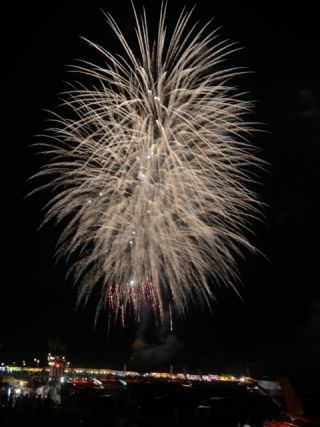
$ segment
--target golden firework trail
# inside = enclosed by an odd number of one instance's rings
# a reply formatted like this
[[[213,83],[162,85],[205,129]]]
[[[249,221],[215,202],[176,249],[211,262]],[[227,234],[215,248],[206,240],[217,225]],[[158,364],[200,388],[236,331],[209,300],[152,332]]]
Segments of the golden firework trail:
[[[57,245],[57,256],[65,258],[71,264],[69,272],[79,287],[79,300],[86,300],[96,285],[101,287],[101,299],[97,312],[107,306],[116,315],[123,317],[130,311],[137,315],[148,306],[161,318],[168,307],[183,316],[190,300],[210,305],[215,292],[208,283],[214,282],[234,287],[239,277],[235,259],[243,247],[253,249],[245,234],[258,206],[255,195],[247,188],[252,178],[249,171],[260,163],[246,138],[253,126],[245,120],[251,106],[229,82],[242,70],[222,67],[224,61],[236,46],[220,40],[216,30],[209,31],[210,23],[202,27],[191,23],[192,12],[182,12],[169,37],[165,22],[166,7],[162,5],[156,38],[151,40],[145,11],[140,17],[134,8],[138,54],[110,15],[105,16],[122,47],[122,57],[88,41],[103,56],[103,66],[83,62],[74,69],[97,82],[92,86],[76,84],[64,96],[64,107],[72,111],[68,118],[55,115],[48,133],[50,140],[40,144],[40,151],[49,154],[49,160],[37,175],[47,177],[46,187],[54,189],[54,195],[46,208],[45,222],[53,220],[67,223]]]

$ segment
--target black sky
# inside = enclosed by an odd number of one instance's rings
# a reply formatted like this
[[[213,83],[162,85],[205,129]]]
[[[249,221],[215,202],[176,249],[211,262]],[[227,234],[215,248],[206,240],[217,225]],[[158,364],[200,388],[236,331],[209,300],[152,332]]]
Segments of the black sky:
[[[42,217],[41,208],[48,199],[48,195],[42,194],[23,200],[31,187],[25,181],[38,170],[39,162],[30,146],[46,127],[47,109],[54,110],[59,102],[58,93],[66,88],[64,81],[73,80],[65,66],[80,58],[99,61],[100,57],[79,38],[80,34],[112,50],[118,49],[113,36],[106,25],[99,7],[110,12],[131,37],[132,33],[131,2],[123,0],[115,2],[91,0],[82,2],[74,1],[32,2],[2,6],[1,70],[2,138],[2,166],[5,172],[2,200],[3,224],[1,306],[0,358],[20,360],[46,352],[48,338],[57,337],[66,342],[67,354],[79,364],[121,367],[124,362],[130,363],[133,342],[140,333],[148,343],[148,357],[158,351],[164,364],[206,369],[235,367],[241,369],[250,362],[281,367],[290,364],[310,367],[320,361],[320,307],[319,262],[320,104],[319,34],[317,28],[317,12],[311,2],[280,11],[274,2],[236,2],[198,1],[194,16],[202,22],[215,16],[214,26],[222,26],[221,36],[239,42],[243,49],[230,58],[231,66],[246,66],[254,72],[236,81],[242,90],[251,92],[250,98],[256,101],[255,120],[264,123],[263,127],[267,132],[255,134],[253,141],[261,150],[262,157],[270,163],[269,172],[260,174],[263,185],[257,191],[267,205],[264,224],[254,224],[255,235],[252,240],[266,257],[246,253],[246,261],[240,264],[243,281],[242,302],[230,291],[218,290],[218,301],[213,306],[213,314],[203,313],[195,304],[185,322],[175,320],[174,338],[151,327],[136,330],[131,323],[125,331],[116,325],[107,341],[105,322],[101,319],[95,329],[94,324],[95,298],[85,310],[75,310],[75,291],[64,279],[64,265],[54,266],[53,253],[58,231],[51,225],[37,232]],[[183,5],[194,5],[192,1],[169,1],[168,22],[173,23]],[[145,3],[154,19],[160,4],[159,0]],[[135,364],[143,356],[138,353]]]

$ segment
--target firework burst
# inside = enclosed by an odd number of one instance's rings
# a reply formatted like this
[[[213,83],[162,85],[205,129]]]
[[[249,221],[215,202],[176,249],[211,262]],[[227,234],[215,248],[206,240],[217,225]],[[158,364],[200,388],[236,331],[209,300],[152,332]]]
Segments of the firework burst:
[[[71,110],[73,118],[54,117],[49,133],[50,141],[40,144],[40,151],[49,154],[50,159],[37,175],[51,177],[45,187],[51,187],[56,192],[47,206],[45,220],[65,221],[66,225],[57,245],[57,256],[68,258],[71,265],[69,272],[79,287],[79,300],[85,300],[96,286],[101,286],[101,298],[98,311],[107,306],[111,312],[122,316],[131,311],[137,315],[148,306],[161,317],[167,306],[174,307],[177,313],[184,314],[191,299],[210,305],[213,295],[208,280],[233,286],[238,279],[235,257],[243,246],[252,248],[243,231],[247,229],[249,219],[256,211],[257,203],[247,184],[251,179],[248,169],[259,163],[246,139],[251,126],[244,118],[251,106],[229,84],[229,79],[241,71],[237,69],[221,69],[221,64],[235,47],[229,43],[219,40],[216,31],[190,24],[191,13],[182,12],[169,38],[165,24],[166,7],[162,5],[156,39],[151,41],[145,12],[139,17],[134,9],[138,50],[131,47],[112,17],[106,16],[108,23],[122,45],[123,56],[114,55],[104,48],[89,42],[105,58],[103,67],[84,62],[75,70],[97,80],[93,87],[75,86],[65,94],[65,105]]]

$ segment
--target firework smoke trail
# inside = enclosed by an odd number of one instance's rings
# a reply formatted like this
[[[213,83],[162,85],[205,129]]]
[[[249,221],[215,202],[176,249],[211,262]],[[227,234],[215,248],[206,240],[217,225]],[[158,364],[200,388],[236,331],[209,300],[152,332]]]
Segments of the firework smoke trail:
[[[168,303],[179,314],[185,314],[190,299],[209,305],[213,295],[207,279],[233,287],[238,279],[235,257],[243,246],[253,249],[244,234],[251,218],[258,211],[255,196],[246,186],[251,179],[248,170],[259,163],[246,137],[252,126],[244,118],[251,106],[228,83],[230,78],[241,72],[237,69],[221,69],[221,64],[236,47],[219,39],[216,31],[209,32],[208,28],[190,24],[191,12],[182,12],[169,39],[165,24],[166,6],[162,5],[156,39],[151,43],[145,12],[140,18],[134,9],[139,54],[135,54],[111,15],[105,17],[123,47],[123,56],[115,55],[95,44],[88,42],[102,54],[105,62],[103,67],[84,62],[75,70],[96,80],[96,85],[88,88],[78,84],[65,94],[65,104],[72,112],[74,119],[55,116],[49,133],[50,141],[40,144],[40,151],[49,154],[50,159],[36,176],[50,176],[50,181],[40,188],[53,188],[55,194],[47,206],[45,221],[67,222],[57,246],[57,256],[66,258],[71,264],[69,272],[79,287],[79,301],[86,301],[95,286],[101,286],[101,298],[97,312],[108,306],[114,314],[124,318],[125,313],[134,312],[136,316],[148,306],[161,318]]]

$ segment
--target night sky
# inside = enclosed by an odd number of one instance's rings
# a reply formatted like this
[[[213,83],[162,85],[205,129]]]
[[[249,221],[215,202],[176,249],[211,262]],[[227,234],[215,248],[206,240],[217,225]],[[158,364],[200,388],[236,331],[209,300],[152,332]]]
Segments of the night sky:
[[[51,224],[37,232],[42,216],[41,209],[50,197],[44,192],[28,199],[24,198],[33,187],[26,180],[37,171],[40,163],[31,145],[47,126],[48,110],[55,110],[59,102],[59,94],[74,77],[68,73],[66,65],[75,63],[75,59],[87,59],[101,64],[101,59],[79,36],[84,36],[114,52],[118,46],[112,33],[105,24],[100,8],[111,13],[133,39],[131,6],[129,1],[72,1],[16,2],[2,9],[1,67],[2,141],[2,167],[4,174],[2,202],[3,223],[1,304],[0,359],[17,361],[43,356],[48,350],[48,341],[57,339],[65,345],[67,355],[75,365],[120,367],[126,362],[129,368],[169,368],[171,362],[176,369],[225,370],[244,372],[245,366],[263,366],[265,370],[312,367],[320,362],[319,207],[320,157],[320,76],[318,14],[310,1],[280,11],[272,1],[263,3],[198,1],[194,17],[202,22],[215,16],[213,26],[222,26],[221,36],[238,42],[243,49],[231,56],[228,61],[229,66],[246,66],[252,72],[234,81],[242,90],[250,92],[249,98],[255,101],[256,111],[251,119],[262,123],[251,141],[260,149],[260,156],[269,163],[266,172],[260,172],[261,185],[255,188],[264,204],[264,221],[253,223],[254,236],[250,238],[263,255],[245,253],[245,261],[239,261],[243,284],[240,290],[242,301],[230,290],[217,289],[217,302],[213,304],[211,314],[194,304],[185,320],[174,319],[174,332],[153,327],[152,322],[135,327],[131,321],[125,330],[118,324],[112,327],[108,339],[106,321],[102,317],[94,327],[95,297],[90,300],[86,308],[75,310],[76,290],[65,279],[66,270],[63,263],[55,265],[52,252],[60,230]],[[191,7],[193,1],[169,1],[168,22],[173,24],[184,3]],[[153,20],[157,17],[160,1],[145,2]]]

